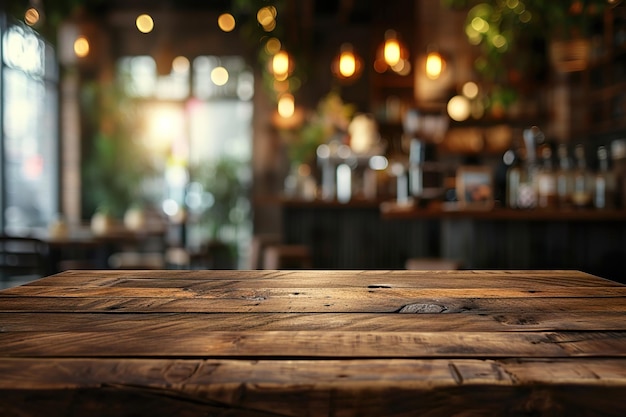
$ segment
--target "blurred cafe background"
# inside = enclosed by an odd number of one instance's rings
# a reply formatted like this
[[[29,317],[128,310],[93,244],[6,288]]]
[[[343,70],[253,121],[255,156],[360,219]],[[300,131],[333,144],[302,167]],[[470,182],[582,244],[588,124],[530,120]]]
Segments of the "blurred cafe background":
[[[35,277],[68,269],[405,269],[575,269],[626,282],[626,6],[619,0],[332,0],[4,0],[0,6],[0,254],[3,286],[18,285]]]

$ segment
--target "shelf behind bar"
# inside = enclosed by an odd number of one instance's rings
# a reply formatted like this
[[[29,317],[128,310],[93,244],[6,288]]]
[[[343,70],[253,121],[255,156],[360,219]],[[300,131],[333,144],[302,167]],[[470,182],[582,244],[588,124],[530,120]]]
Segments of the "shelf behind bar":
[[[448,218],[457,219],[494,220],[529,221],[605,222],[610,221],[626,221],[626,210],[622,209],[601,210],[597,209],[539,209],[517,210],[507,208],[477,209],[467,209],[454,205],[439,205],[435,207],[422,208],[409,205],[399,205],[393,202],[385,202],[380,205],[382,219],[390,220],[413,219],[444,219]]]

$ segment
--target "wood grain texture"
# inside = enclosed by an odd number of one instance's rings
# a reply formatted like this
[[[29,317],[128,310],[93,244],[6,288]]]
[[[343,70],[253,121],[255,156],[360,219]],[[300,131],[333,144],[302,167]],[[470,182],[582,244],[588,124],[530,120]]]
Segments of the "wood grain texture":
[[[576,271],[70,271],[0,292],[0,416],[253,416],[497,416],[625,416],[626,408],[626,286]]]

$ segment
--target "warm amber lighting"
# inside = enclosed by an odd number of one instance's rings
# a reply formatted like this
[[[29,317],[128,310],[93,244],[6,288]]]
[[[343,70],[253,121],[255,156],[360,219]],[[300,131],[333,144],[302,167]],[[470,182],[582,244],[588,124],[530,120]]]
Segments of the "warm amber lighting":
[[[471,108],[469,100],[465,97],[461,95],[457,95],[450,99],[447,105],[447,111],[450,118],[456,121],[464,121],[470,116],[471,112]]]
[[[269,32],[275,29],[276,25],[276,21],[277,11],[274,6],[265,6],[258,10],[257,15],[257,19],[258,23],[262,26],[265,31]]]
[[[279,98],[278,105],[278,112],[281,117],[285,118],[289,118],[293,116],[295,111],[295,100],[293,95],[289,94],[284,94]]]
[[[38,23],[40,19],[40,14],[39,12],[36,8],[32,7],[28,9],[27,9],[25,13],[24,19],[25,23],[29,25],[29,26],[33,26],[37,24]]]
[[[223,13],[225,14],[221,14],[218,18],[218,25],[221,30],[225,32],[230,32],[234,30],[236,24],[235,19],[233,15],[229,13]]]
[[[269,39],[268,39],[266,43],[265,44],[265,51],[270,55],[274,55],[279,52],[282,46],[280,40],[274,37]]]
[[[210,76],[211,80],[214,84],[218,86],[222,86],[226,84],[227,83],[229,78],[229,74],[227,70],[223,67],[215,67],[211,72]]]
[[[362,60],[354,53],[352,45],[346,43],[341,46],[340,53],[333,61],[331,65],[331,70],[335,76],[341,79],[355,79],[360,75],[362,64]]]
[[[75,40],[73,48],[75,53],[77,57],[82,58],[86,57],[89,54],[90,50],[90,46],[89,42],[87,38],[83,36],[81,36]]]
[[[348,78],[354,75],[356,71],[356,60],[354,54],[350,51],[340,53],[339,64],[339,73],[344,77]]]
[[[400,41],[395,30],[387,30],[385,33],[385,41],[379,49],[378,55],[374,65],[375,70],[380,73],[384,72],[390,68],[395,72],[401,75],[407,75],[410,71],[410,65],[408,62],[408,52],[405,46]]]
[[[287,79],[290,71],[290,59],[287,51],[281,50],[273,56],[272,61],[272,72],[275,78],[280,81]]]
[[[428,53],[426,61],[426,74],[428,78],[434,80],[438,79],[443,71],[445,63],[443,59],[439,53],[435,51],[432,51]]]
[[[464,96],[471,100],[476,98],[478,95],[479,89],[478,85],[474,82],[469,81],[465,83],[462,88],[462,92]]]
[[[138,16],[136,20],[136,26],[139,31],[143,33],[150,33],[154,28],[154,22],[151,16],[147,14],[141,14],[143,15]]]
[[[385,37],[385,42],[383,52],[384,59],[387,64],[391,67],[399,63],[401,57],[401,53],[400,44],[396,36],[396,32],[392,30],[387,30]]]

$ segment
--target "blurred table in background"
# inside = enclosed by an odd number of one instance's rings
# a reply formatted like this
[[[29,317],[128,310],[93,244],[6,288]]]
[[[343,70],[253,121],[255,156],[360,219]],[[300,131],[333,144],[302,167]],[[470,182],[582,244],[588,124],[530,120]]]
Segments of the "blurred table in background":
[[[88,224],[70,225],[62,234],[51,233],[47,230],[34,234],[49,245],[49,260],[50,274],[69,269],[107,269],[111,268],[122,269],[161,269],[165,267],[164,255],[167,244],[165,228],[159,226],[146,228],[139,230],[131,230],[121,225],[115,225],[105,233],[94,233]],[[126,262],[127,268],[122,264],[116,264],[116,262]],[[161,256],[161,260],[156,260],[157,255]],[[135,264],[131,264],[134,260]]]

